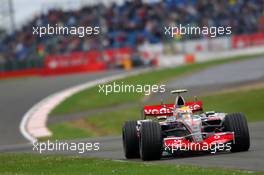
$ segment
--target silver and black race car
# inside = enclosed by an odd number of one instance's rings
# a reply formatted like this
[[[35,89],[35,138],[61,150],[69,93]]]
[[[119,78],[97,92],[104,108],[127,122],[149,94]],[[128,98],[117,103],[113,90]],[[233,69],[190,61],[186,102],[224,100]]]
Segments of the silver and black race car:
[[[216,112],[212,111],[204,112],[202,101],[196,101],[186,102],[180,94],[188,91],[184,89],[172,91],[172,94],[178,94],[174,104],[163,104],[152,106],[144,106],[142,119],[135,121],[128,121],[124,123],[122,133],[124,153],[126,158],[140,158],[143,160],[155,160],[160,159],[165,152],[172,155],[179,152],[186,151],[201,151],[214,153],[218,151],[228,151],[232,152],[247,151],[250,146],[250,140],[249,131],[246,118],[243,113],[232,113],[228,114],[223,112]]]

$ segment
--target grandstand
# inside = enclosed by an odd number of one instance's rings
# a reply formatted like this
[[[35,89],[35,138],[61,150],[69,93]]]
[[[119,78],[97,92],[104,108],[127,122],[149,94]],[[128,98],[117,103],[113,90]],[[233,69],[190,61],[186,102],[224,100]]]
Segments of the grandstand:
[[[74,53],[78,53],[98,50],[101,52],[108,49],[125,48],[132,48],[134,52],[141,44],[155,44],[169,42],[179,42],[183,40],[199,39],[209,37],[202,35],[189,35],[174,39],[164,37],[163,27],[167,25],[172,25],[177,26],[178,24],[196,26],[224,26],[228,26],[232,27],[232,34],[237,35],[259,33],[264,32],[264,2],[260,0],[223,0],[219,1],[215,0],[171,0],[142,2],[141,0],[135,0],[133,1],[126,1],[122,3],[100,4],[91,4],[84,6],[77,10],[63,10],[59,8],[56,9],[52,8],[46,13],[37,16],[19,29],[9,34],[7,32],[3,34],[0,43],[0,57],[1,71],[5,71],[29,68],[30,67],[43,67],[45,59],[51,55],[68,55]],[[32,26],[45,26],[49,25],[54,25],[58,24],[64,26],[100,26],[102,32],[97,36],[85,37],[58,35],[39,37],[32,34]]]

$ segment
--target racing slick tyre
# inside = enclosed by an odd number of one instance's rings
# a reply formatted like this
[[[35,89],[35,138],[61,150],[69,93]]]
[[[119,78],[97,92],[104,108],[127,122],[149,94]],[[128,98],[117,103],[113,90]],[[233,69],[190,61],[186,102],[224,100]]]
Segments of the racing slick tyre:
[[[228,114],[225,118],[224,122],[224,126],[227,132],[228,131],[234,132],[234,141],[231,146],[231,152],[237,152],[244,151],[248,151],[248,150],[250,146],[250,139],[248,126],[246,117],[245,116],[243,113],[231,113],[233,114]]]
[[[140,155],[142,160],[158,160],[161,158],[162,154],[162,133],[160,124],[156,122],[143,122],[141,126],[140,139]]]
[[[122,131],[123,147],[125,155],[126,158],[129,159],[134,158],[138,158],[140,157],[139,152],[139,139],[137,135],[136,124],[137,126],[137,121],[126,121],[124,125]]]

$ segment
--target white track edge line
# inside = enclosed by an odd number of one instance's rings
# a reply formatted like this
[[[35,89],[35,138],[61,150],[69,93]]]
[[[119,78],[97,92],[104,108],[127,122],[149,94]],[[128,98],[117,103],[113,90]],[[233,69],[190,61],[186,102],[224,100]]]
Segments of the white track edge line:
[[[63,93],[68,92],[72,92],[68,94],[70,95],[66,95],[60,100],[59,100],[57,105],[53,106],[53,108],[56,106],[68,97],[85,89],[93,87],[103,83],[107,83],[107,82],[116,80],[139,74],[150,70],[152,69],[142,69],[140,70],[136,70],[131,72],[123,73],[116,75],[106,77],[96,80],[89,81],[85,83],[84,83],[68,88],[52,94],[48,96],[39,102],[34,105],[23,115],[19,128],[21,133],[24,137],[27,140],[31,143],[34,143],[38,139],[32,135],[28,130],[27,127],[30,120],[34,120],[34,117],[36,117],[36,111],[46,104],[46,102],[54,98],[60,94]],[[48,113],[52,110],[50,110],[46,112]],[[49,116],[45,116],[46,118]],[[45,126],[46,128],[46,124],[45,122]]]

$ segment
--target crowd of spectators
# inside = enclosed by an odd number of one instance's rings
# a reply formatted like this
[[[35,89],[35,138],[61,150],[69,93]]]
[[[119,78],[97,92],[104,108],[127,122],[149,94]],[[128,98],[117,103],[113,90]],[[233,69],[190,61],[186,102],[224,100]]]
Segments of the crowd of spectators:
[[[19,61],[27,59],[38,59],[50,54],[66,54],[78,51],[85,51],[97,49],[115,48],[128,46],[135,47],[144,42],[155,43],[164,42],[164,26],[181,24],[185,25],[189,24],[193,26],[232,26],[232,34],[243,34],[264,31],[264,0],[170,0],[166,0],[150,3],[144,3],[140,0],[124,2],[122,5],[111,4],[110,6],[100,5],[85,7],[76,11],[64,11],[57,9],[48,10],[49,12],[36,17],[25,26],[13,33],[5,36],[0,42],[0,63],[6,60],[14,60]],[[32,34],[32,26],[46,26],[48,25],[73,26],[100,26],[101,34],[82,38],[77,36],[49,36],[39,37]],[[200,35],[190,37],[200,38],[205,36]],[[191,38],[182,38],[186,40]]]

